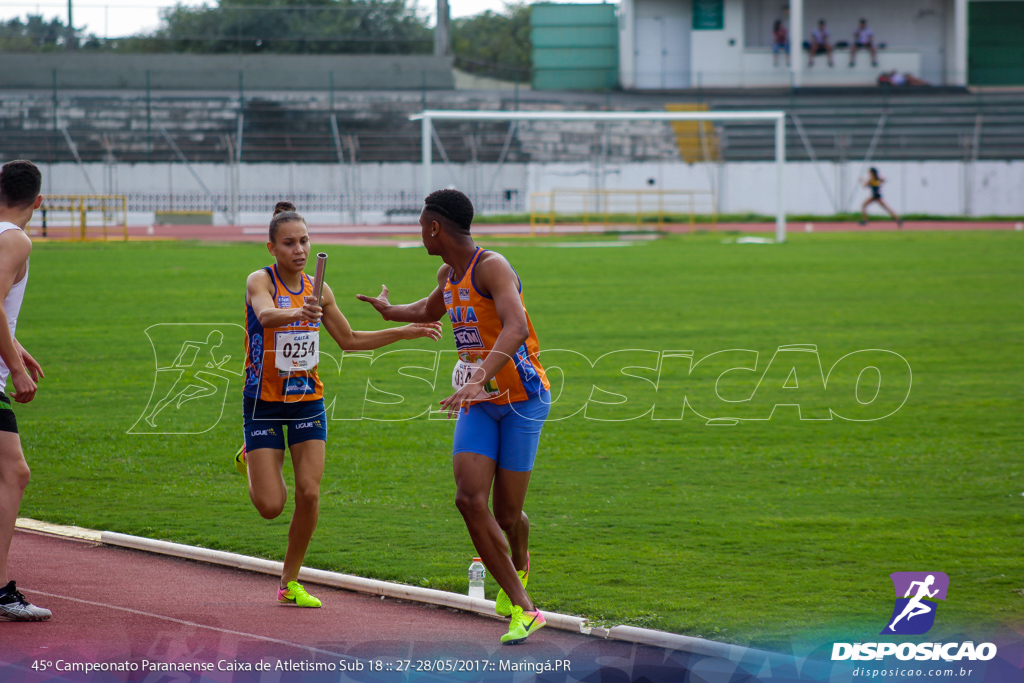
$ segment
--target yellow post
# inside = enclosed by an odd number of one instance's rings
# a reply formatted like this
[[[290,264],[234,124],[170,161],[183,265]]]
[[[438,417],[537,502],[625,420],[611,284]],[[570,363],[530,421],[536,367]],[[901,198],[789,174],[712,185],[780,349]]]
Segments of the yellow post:
[[[127,211],[127,207],[126,196],[121,197],[123,220],[123,231],[124,241],[128,241]]]
[[[638,230],[642,229],[642,195],[640,191],[635,192],[636,199],[637,229]]]
[[[552,190],[549,199],[549,235],[553,235],[555,231],[555,212],[556,194],[556,190]]]
[[[85,240],[87,235],[86,230],[86,206],[84,197],[79,197],[80,223],[80,240]]]

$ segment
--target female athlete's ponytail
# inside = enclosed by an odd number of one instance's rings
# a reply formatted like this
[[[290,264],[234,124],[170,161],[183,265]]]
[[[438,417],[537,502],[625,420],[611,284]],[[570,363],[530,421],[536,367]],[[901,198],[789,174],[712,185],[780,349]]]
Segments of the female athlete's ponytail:
[[[275,242],[278,229],[283,224],[295,221],[305,223],[304,217],[297,213],[296,208],[291,202],[285,201],[281,201],[276,203],[271,221],[269,227],[269,241]]]

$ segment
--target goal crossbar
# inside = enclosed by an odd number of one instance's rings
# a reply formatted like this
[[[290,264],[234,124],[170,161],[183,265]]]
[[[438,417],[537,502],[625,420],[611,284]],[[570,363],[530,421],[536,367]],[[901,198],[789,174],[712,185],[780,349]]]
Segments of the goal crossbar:
[[[784,242],[786,238],[785,195],[785,111],[673,112],[653,112],[533,111],[473,111],[451,110],[426,110],[409,116],[410,120],[421,120],[422,152],[422,180],[425,193],[432,191],[433,120],[494,121],[579,121],[602,122],[642,121],[774,121],[775,129],[776,198],[776,242]]]

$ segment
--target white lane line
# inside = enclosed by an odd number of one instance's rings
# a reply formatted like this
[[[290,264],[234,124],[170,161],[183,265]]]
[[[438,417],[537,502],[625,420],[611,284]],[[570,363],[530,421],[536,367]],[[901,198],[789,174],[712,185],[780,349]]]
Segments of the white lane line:
[[[58,599],[66,600],[133,614],[207,630],[284,645],[332,656],[341,657],[354,661],[359,661],[355,657],[289,641],[228,629],[203,624],[129,608],[91,601],[32,589],[28,589],[19,587],[19,590]]]

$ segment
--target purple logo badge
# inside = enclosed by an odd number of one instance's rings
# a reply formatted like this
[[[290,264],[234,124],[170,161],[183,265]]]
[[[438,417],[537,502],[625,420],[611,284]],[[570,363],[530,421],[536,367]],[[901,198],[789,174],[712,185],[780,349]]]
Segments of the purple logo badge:
[[[937,606],[936,600],[945,600],[949,584],[949,577],[944,572],[894,572],[890,576],[893,582],[896,596],[894,609],[888,624],[880,634],[920,635],[930,630],[934,623]]]

